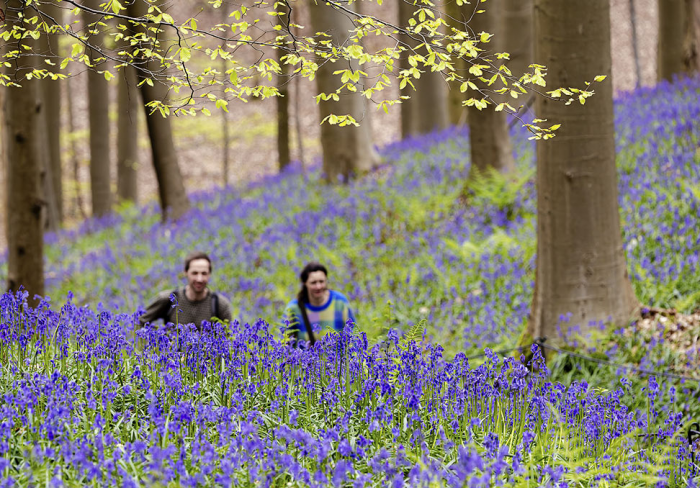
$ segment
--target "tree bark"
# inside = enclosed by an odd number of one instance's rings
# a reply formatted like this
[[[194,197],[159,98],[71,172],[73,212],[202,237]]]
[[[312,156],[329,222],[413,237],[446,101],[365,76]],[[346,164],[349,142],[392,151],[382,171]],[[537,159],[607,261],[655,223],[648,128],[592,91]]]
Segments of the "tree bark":
[[[170,119],[162,116],[158,111],[154,112],[146,105],[150,102],[157,101],[164,101],[167,97],[167,86],[153,80],[153,86],[141,81],[149,77],[149,73],[160,72],[163,68],[154,61],[144,61],[141,69],[137,73],[146,114],[146,121],[151,145],[152,159],[158,183],[158,189],[163,221],[170,219],[176,220],[183,216],[191,207],[185,189],[178,161],[177,154],[173,139]],[[145,2],[137,0],[128,5],[128,11],[132,17],[142,17],[146,15],[148,6]]]
[[[401,95],[411,96],[409,100],[404,100],[401,104],[401,114],[402,136],[428,133],[434,130],[441,130],[447,127],[449,123],[449,116],[447,97],[447,84],[440,74],[428,70],[422,73],[419,79],[411,78],[416,90],[411,89],[408,85],[402,91]],[[409,25],[409,21],[418,7],[405,1],[399,0],[399,25],[405,27]],[[421,42],[405,34],[400,34],[398,39],[410,49],[403,55],[400,61],[401,69],[408,69],[408,53],[412,53]],[[420,48],[417,52],[421,54],[426,54],[425,48]]]
[[[126,67],[119,73],[118,88],[118,102],[117,106],[118,114],[117,167],[117,191],[119,202],[128,201],[138,203],[138,128],[139,100],[136,73],[134,67]]]
[[[55,230],[60,226],[64,219],[63,202],[62,167],[60,138],[61,116],[61,90],[62,82],[58,80],[44,79],[41,83],[41,93],[43,109],[42,131],[45,138],[45,147],[44,152],[46,156],[45,167],[50,188],[47,192],[50,217],[49,228]],[[59,37],[55,35],[42,35],[39,40],[42,56],[51,60],[55,64],[44,66],[50,71],[58,74],[60,61]],[[61,23],[63,9],[52,1],[42,5],[42,11],[51,17],[43,19],[50,26]]]
[[[471,162],[470,179],[475,172],[482,173],[492,169],[501,172],[510,172],[515,170],[515,162],[509,134],[506,111],[496,112],[493,104],[482,110],[470,106],[469,113],[469,133]],[[496,44],[500,37],[498,32],[499,22],[498,11],[493,4],[488,3],[478,7],[485,12],[474,14],[469,27],[476,33],[484,31],[494,35],[491,42],[480,47],[487,50],[486,54],[493,62],[497,62],[494,53],[501,51],[500,45]],[[490,90],[486,83],[475,80],[475,84],[484,90]],[[493,93],[489,95],[494,101],[499,101],[501,97]],[[474,98],[480,98],[480,94],[474,94]],[[489,79],[491,75],[483,75]]]
[[[105,63],[99,52],[87,48],[87,53],[90,57],[93,68],[88,70],[87,74],[90,135],[89,134],[90,157],[90,175],[92,210],[94,216],[103,216],[111,211],[112,203],[110,168],[111,162],[109,108],[109,85],[103,74],[98,71],[105,68],[98,65]],[[91,43],[99,46],[103,45],[105,39],[104,28],[98,27],[97,32],[91,33]],[[100,16],[83,10],[82,14],[85,25],[102,20]],[[100,0],[84,0],[83,5],[99,10]]]
[[[684,44],[686,29],[686,0],[659,0],[658,9],[659,13],[658,40],[658,68],[657,77],[659,81],[666,80],[671,81],[674,75],[685,73],[684,57],[685,55]]]
[[[466,123],[468,110],[463,104],[466,95],[460,91],[461,82],[451,82],[448,87],[447,103],[448,105],[449,123],[453,125],[460,125]],[[452,26],[468,32],[466,24],[468,17],[473,9],[468,9],[471,5],[467,4],[461,6],[457,5],[456,1],[448,1],[445,5],[445,12],[447,16],[447,22]],[[468,68],[467,63],[461,58],[454,60],[454,68],[460,75],[464,76]],[[406,124],[408,124],[408,112],[406,115]],[[402,119],[402,134],[404,124]],[[404,116],[402,111],[402,117]]]
[[[698,51],[700,48],[700,0],[685,0],[686,9],[685,20],[684,55],[684,72],[691,73],[700,71],[700,56]]]
[[[633,52],[635,71],[635,87],[638,88],[642,82],[641,67],[638,44],[637,25],[637,20],[635,4],[635,0],[628,0],[631,31],[631,41]]]
[[[497,5],[502,4],[502,15],[498,16],[502,20],[498,28],[503,38],[502,45],[504,51],[510,53],[510,59],[506,63],[513,75],[519,78],[529,69],[529,65],[533,63],[534,48],[533,39],[534,28],[533,23],[533,0],[497,0]]]
[[[322,121],[331,114],[340,115],[351,115],[360,125],[359,127],[349,126],[342,127],[325,122],[321,125],[321,141],[323,152],[323,168],[326,180],[330,182],[336,182],[340,176],[345,181],[371,169],[379,162],[379,157],[373,146],[369,121],[365,115],[366,109],[365,99],[361,94],[362,87],[358,86],[357,92],[351,93],[343,90],[339,101],[319,101],[319,112]],[[333,46],[343,45],[349,37],[349,31],[355,27],[350,18],[344,13],[335,9],[320,0],[317,4],[308,3],[313,29],[317,32],[324,31],[330,36]],[[358,69],[357,63],[344,61],[333,63],[320,59],[316,79],[318,93],[334,93],[341,85],[339,75],[333,75],[334,71],[348,67],[354,70]]]
[[[8,289],[15,292],[21,285],[28,291],[30,303],[34,304],[34,295],[44,296],[42,208],[45,204],[40,186],[41,163],[37,131],[42,108],[39,99],[39,83],[35,80],[26,80],[25,75],[32,68],[34,61],[32,57],[22,57],[12,62],[6,72],[11,78],[21,84],[21,88],[11,87],[6,89],[5,106],[5,133],[7,165],[8,243]],[[22,22],[17,19],[20,12],[26,14],[23,0],[10,0],[6,4],[5,14],[8,31]],[[26,37],[21,44],[32,45],[32,40]]]
[[[277,87],[281,95],[276,97],[277,115],[277,142],[279,171],[283,170],[291,163],[290,150],[289,109],[289,94],[290,72],[289,65],[283,63],[281,59],[286,52],[277,48],[277,60],[280,64],[280,73],[277,77]],[[277,8],[283,15],[277,16],[277,22],[282,28],[283,33],[289,23],[289,9],[285,6],[281,6]]]
[[[537,35],[535,60],[549,67],[548,86],[557,87],[577,85],[598,75],[608,75],[607,79],[595,87],[596,94],[581,105],[576,101],[567,107],[560,101],[537,97],[536,116],[562,125],[554,139],[537,142],[537,268],[531,316],[527,331],[531,338],[545,337],[553,339],[575,325],[585,326],[598,321],[624,325],[637,305],[629,279],[622,245],[615,160],[613,101],[611,70],[609,0],[536,0],[535,21]],[[559,318],[569,316],[565,322]]]

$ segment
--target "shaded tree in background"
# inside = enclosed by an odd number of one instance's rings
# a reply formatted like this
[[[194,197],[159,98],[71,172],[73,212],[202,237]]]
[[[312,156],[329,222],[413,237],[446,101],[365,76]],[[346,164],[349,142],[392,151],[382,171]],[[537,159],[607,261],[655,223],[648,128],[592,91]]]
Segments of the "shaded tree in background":
[[[510,138],[506,111],[496,111],[491,107],[479,110],[475,107],[469,107],[469,132],[471,163],[470,178],[477,173],[482,174],[490,170],[495,170],[501,172],[512,172],[515,168],[515,160],[513,154],[513,149]],[[500,64],[494,54],[501,51],[498,41],[499,21],[499,11],[494,3],[468,5],[473,9],[478,8],[484,12],[474,14],[469,25],[477,34],[484,32],[495,33],[494,37],[489,44],[485,44],[482,48],[488,50],[488,54],[493,63]],[[489,85],[489,81],[492,75],[489,71],[484,73],[475,83],[491,100],[497,103],[508,101],[505,96],[493,93]]]
[[[670,81],[674,76],[686,72],[685,56],[686,36],[688,23],[687,12],[687,6],[688,0],[659,0],[658,7],[658,48],[657,77],[658,81],[666,80]]]
[[[110,212],[112,207],[111,182],[110,170],[111,162],[109,109],[109,83],[102,71],[106,68],[106,59],[97,51],[89,47],[85,50],[90,59],[91,68],[87,73],[88,97],[90,163],[90,179],[92,210],[94,216],[103,216]],[[90,38],[92,43],[97,46],[104,45],[105,38],[103,16],[84,10],[82,12],[85,28],[90,31]],[[83,4],[89,8],[99,10],[102,0],[84,0]]]
[[[495,0],[497,6],[501,7],[501,13],[496,13],[499,23],[497,28],[498,34],[502,39],[500,43],[504,51],[510,53],[510,58],[507,64],[512,73],[518,76],[529,70],[529,65],[533,63],[534,47],[534,28],[533,21],[534,5],[533,0]]]
[[[355,92],[344,91],[338,95],[338,101],[319,101],[319,112],[322,121],[330,117],[350,115],[361,124],[358,126],[324,123],[321,127],[321,143],[323,151],[323,170],[328,181],[335,182],[341,175],[344,181],[372,169],[379,161],[379,157],[373,145],[370,124],[364,123],[365,115],[367,109],[365,100],[359,90]],[[346,61],[335,63],[323,58],[324,54],[330,56],[333,48],[347,43],[354,26],[348,15],[325,3],[319,2],[318,4],[308,3],[312,28],[318,32],[326,32],[328,37],[322,41],[322,51],[316,76],[317,91],[322,94],[334,94],[340,87],[341,83],[334,71],[350,67],[353,71],[360,69],[356,61]]]
[[[40,93],[42,106],[41,129],[45,140],[42,144],[42,153],[48,210],[48,228],[55,231],[60,227],[64,217],[63,203],[62,164],[60,139],[61,117],[61,93],[62,83],[59,79],[53,81],[50,77],[41,81]],[[59,66],[61,59],[59,49],[59,36],[54,34],[40,37],[38,50],[42,57],[49,60],[51,64],[46,64],[46,69],[55,74],[59,73]],[[44,12],[48,17],[42,19],[50,25],[54,22],[61,23],[63,10],[54,2],[50,2],[45,5]]]
[[[283,50],[277,49],[277,57],[280,67],[280,72],[277,76],[277,87],[280,94],[276,99],[277,117],[277,136],[278,164],[280,171],[289,165],[291,161],[290,151],[289,110],[289,87],[291,76],[289,65],[284,63],[282,59],[284,54]],[[278,25],[283,29],[288,28],[290,20],[288,6],[280,3],[276,8],[280,14],[277,18]]]
[[[464,93],[460,89],[460,83],[456,81],[452,81],[448,83],[448,92],[447,99],[449,119],[450,124],[455,125],[463,124],[467,122],[467,109],[463,104],[466,98]],[[465,25],[469,19],[473,11],[469,4],[459,5],[454,0],[450,1],[445,2],[444,10],[450,25]],[[455,70],[463,74],[469,67],[464,59],[459,58],[455,62]]]
[[[434,130],[441,130],[447,127],[449,123],[449,117],[447,93],[448,86],[441,73],[423,69],[419,77],[411,80],[415,88],[415,91],[407,84],[400,94],[411,97],[401,103],[401,131],[403,137],[417,134],[428,133]],[[400,57],[400,69],[406,70],[411,68],[408,58],[408,54],[416,53],[426,57],[430,54],[427,50],[420,33],[409,27],[409,21],[413,18],[421,4],[414,5],[410,1],[399,1],[399,24],[407,30],[399,34],[400,41],[409,47],[409,51]]]
[[[43,228],[42,215],[45,204],[40,185],[41,163],[38,132],[42,109],[39,99],[40,84],[26,79],[38,57],[22,57],[9,64],[5,71],[12,81],[22,83],[22,87],[8,87],[5,94],[5,149],[7,173],[7,190],[8,288],[14,291],[22,286],[29,292],[30,302],[34,303],[33,296],[44,294],[43,257]],[[24,0],[8,0],[5,4],[5,22],[10,30],[15,25],[22,25],[17,16],[27,14]],[[37,48],[36,43],[30,38],[21,39],[21,45]],[[20,48],[16,43],[14,49]]]
[[[598,75],[607,75],[608,79],[597,87],[596,94],[581,105],[576,103],[566,106],[561,101],[537,97],[536,116],[563,123],[555,139],[537,142],[537,241],[536,276],[531,315],[527,331],[531,338],[543,337],[556,338],[559,325],[565,330],[571,325],[588,326],[591,321],[611,321],[615,324],[625,324],[637,305],[628,275],[622,243],[619,211],[615,153],[610,41],[610,0],[536,0],[535,21],[536,42],[535,61],[549,66],[549,82],[556,86],[565,86],[580,80],[591,80]],[[559,318],[571,314],[568,323],[561,323]]]
[[[153,82],[150,78],[151,74],[165,70],[157,62],[151,59],[140,59],[141,53],[150,48],[151,42],[145,41],[134,46],[136,61],[139,68],[137,71],[146,114],[147,125],[151,148],[152,160],[158,183],[159,196],[163,221],[169,218],[177,219],[186,213],[190,207],[189,199],[185,190],[184,184],[178,161],[177,152],[174,144],[170,119],[161,114],[153,104],[166,101],[169,88],[160,81]],[[136,1],[129,5],[128,13],[134,17],[142,17],[147,14],[148,4]],[[145,28],[141,25],[134,28],[145,36]]]
[[[684,49],[684,70],[688,73],[700,71],[700,56],[699,52],[700,46],[700,0],[686,0],[685,28]]]
[[[118,90],[117,117],[117,194],[120,202],[129,201],[138,203],[138,169],[139,165],[138,158],[138,115],[141,109],[136,72],[134,68],[130,66],[125,68],[119,73]]]

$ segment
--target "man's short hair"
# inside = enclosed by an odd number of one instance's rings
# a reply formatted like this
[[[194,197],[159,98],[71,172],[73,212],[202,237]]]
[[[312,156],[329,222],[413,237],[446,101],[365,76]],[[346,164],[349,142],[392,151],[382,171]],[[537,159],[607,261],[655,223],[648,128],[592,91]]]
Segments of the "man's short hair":
[[[186,273],[189,269],[190,263],[194,260],[203,259],[209,262],[209,272],[212,273],[212,263],[210,257],[205,253],[200,251],[196,251],[191,253],[187,256],[185,260],[184,267]]]

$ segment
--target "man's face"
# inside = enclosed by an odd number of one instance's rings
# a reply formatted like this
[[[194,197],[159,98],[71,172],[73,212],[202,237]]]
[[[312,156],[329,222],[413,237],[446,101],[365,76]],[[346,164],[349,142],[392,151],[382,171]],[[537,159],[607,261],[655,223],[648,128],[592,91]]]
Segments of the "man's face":
[[[189,267],[186,273],[188,284],[192,290],[197,293],[201,293],[206,289],[210,276],[210,267],[209,262],[205,259],[195,259],[190,262]]]
[[[323,297],[327,289],[327,279],[325,273],[322,271],[316,271],[310,273],[305,283],[310,298],[318,300]]]

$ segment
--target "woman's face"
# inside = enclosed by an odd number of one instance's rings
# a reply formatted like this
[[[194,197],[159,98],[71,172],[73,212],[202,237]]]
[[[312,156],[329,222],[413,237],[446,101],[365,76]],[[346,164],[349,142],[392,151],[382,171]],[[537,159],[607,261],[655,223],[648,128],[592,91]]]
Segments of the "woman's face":
[[[322,298],[323,298],[327,289],[327,279],[326,274],[322,271],[315,271],[310,273],[305,283],[306,288],[308,292],[310,299],[317,301]]]

